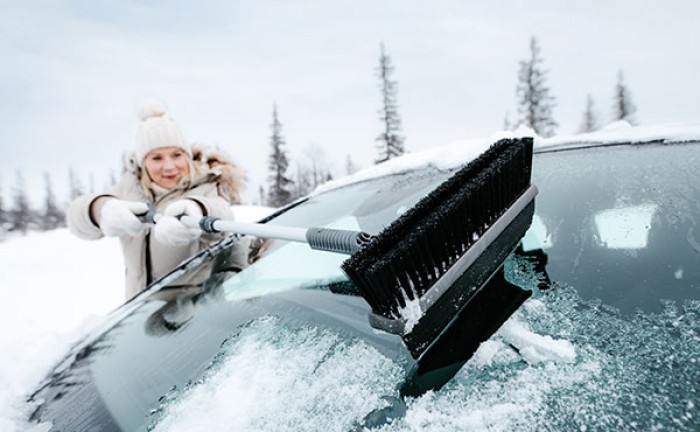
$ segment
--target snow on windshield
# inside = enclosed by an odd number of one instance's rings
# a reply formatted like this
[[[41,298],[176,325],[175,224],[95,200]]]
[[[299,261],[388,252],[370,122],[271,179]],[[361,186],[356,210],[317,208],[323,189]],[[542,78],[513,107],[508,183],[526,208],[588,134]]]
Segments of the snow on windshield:
[[[581,301],[573,287],[559,286],[528,301],[498,334],[485,344],[445,388],[406,401],[405,415],[375,430],[390,431],[449,430],[501,431],[520,430],[693,430],[698,401],[688,389],[696,388],[700,378],[698,331],[700,304],[668,305],[663,313],[625,318],[598,303]],[[220,430],[231,427],[241,430],[342,430],[374,409],[395,405],[395,385],[401,378],[397,365],[363,343],[339,339],[337,335],[310,328],[297,333],[272,320],[262,320],[246,328],[239,339],[228,341],[203,382],[170,396],[174,406],[160,413],[160,430]],[[83,282],[122,272],[121,263],[111,255],[119,248],[110,242],[84,242],[74,238],[65,230],[35,235],[0,243],[1,260],[14,256],[13,266],[4,268],[3,297],[14,301],[2,303],[3,330],[0,340],[0,431],[46,431],[44,426],[32,428],[24,420],[31,410],[24,400],[71,343],[87,330],[97,315],[104,314],[110,300],[116,305],[122,296],[121,281],[105,283],[96,296],[94,284]],[[525,264],[511,258],[506,264],[509,279],[524,286],[536,285],[535,275]],[[13,268],[30,261],[51,263],[32,273],[13,273]],[[67,245],[72,255],[57,254],[51,244]],[[51,296],[85,300],[72,306]],[[112,262],[112,269],[90,267],[92,262]],[[46,306],[50,303],[64,305],[60,308]],[[39,277],[47,282],[35,284]],[[82,277],[73,277],[78,269]]]
[[[336,334],[313,328],[291,329],[272,318],[265,318],[254,322],[233,339],[223,345],[219,355],[201,381],[185,389],[177,389],[168,395],[158,415],[161,419],[154,431],[187,432],[225,430],[246,431],[348,431],[367,413],[386,404],[382,396],[397,396],[395,388],[402,378],[403,369],[361,341],[348,341]]]

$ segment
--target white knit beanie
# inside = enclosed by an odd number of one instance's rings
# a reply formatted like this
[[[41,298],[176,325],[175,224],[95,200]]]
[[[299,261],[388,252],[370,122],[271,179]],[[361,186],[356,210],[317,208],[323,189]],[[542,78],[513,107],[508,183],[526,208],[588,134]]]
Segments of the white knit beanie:
[[[153,100],[149,100],[142,103],[138,111],[138,114],[141,121],[136,137],[136,145],[135,150],[136,160],[139,166],[143,166],[144,159],[148,153],[155,149],[166,147],[180,147],[191,159],[192,155],[191,146],[186,140],[179,126],[170,116],[166,114],[166,108],[161,102]]]

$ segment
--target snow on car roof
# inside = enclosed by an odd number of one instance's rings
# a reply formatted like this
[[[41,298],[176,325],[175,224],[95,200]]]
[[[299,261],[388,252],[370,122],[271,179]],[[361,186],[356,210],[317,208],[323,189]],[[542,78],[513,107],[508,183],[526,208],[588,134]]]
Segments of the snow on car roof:
[[[330,181],[318,187],[312,194],[313,195],[368,180],[389,175],[402,173],[427,167],[433,167],[440,170],[449,170],[460,166],[474,159],[487,150],[492,144],[501,139],[534,136],[530,129],[520,129],[515,131],[506,131],[498,132],[488,137],[458,140],[446,145],[406,154],[388,161],[359,171],[349,176],[336,180]]]
[[[633,126],[625,121],[617,121],[598,131],[587,133],[555,136],[550,138],[544,138],[536,137],[535,142],[535,148],[543,150],[554,150],[626,143],[647,143],[651,142],[668,143],[674,143],[696,141],[700,140],[700,123],[682,123],[662,125],[651,125]]]
[[[534,137],[534,147],[539,150],[558,150],[624,143],[640,143],[655,142],[668,143],[700,141],[700,123],[680,123],[676,124],[633,126],[625,121],[617,121],[598,131],[587,133],[555,136],[550,138],[539,137],[531,129],[522,127],[514,131],[500,131],[487,137],[459,140],[446,145],[408,154],[362,170],[352,175],[328,182],[316,188],[311,196],[371,179],[428,167],[444,170],[454,169],[469,162],[488,149],[491,145],[500,139],[509,138]]]

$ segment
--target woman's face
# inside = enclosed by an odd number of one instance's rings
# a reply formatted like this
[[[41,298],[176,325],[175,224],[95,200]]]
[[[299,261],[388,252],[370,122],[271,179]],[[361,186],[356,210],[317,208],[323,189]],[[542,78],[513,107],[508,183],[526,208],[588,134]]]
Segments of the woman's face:
[[[147,154],[144,160],[144,167],[151,180],[158,185],[169,190],[178,185],[183,178],[189,174],[189,162],[187,154],[180,147],[165,147],[153,150]]]

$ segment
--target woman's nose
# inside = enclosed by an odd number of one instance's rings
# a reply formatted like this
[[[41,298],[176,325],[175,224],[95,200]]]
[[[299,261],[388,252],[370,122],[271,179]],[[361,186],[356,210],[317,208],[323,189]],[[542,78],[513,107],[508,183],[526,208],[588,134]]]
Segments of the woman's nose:
[[[168,158],[167,157],[164,161],[163,166],[164,169],[169,170],[176,168],[176,165],[172,159]]]

